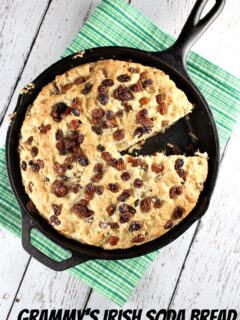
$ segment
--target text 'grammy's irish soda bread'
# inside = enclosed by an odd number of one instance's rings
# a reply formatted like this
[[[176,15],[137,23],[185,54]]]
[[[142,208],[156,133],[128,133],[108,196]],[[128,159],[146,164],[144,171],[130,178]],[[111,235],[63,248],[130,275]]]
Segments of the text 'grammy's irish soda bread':
[[[23,184],[32,202],[28,203],[28,210],[41,214],[55,228],[64,235],[80,242],[109,249],[126,248],[147,242],[160,236],[184,219],[195,206],[207,176],[208,168],[207,158],[202,154],[190,157],[176,155],[167,157],[161,153],[144,157],[121,156],[120,151],[128,148],[136,143],[160,132],[191,111],[193,107],[185,95],[165,73],[157,69],[130,62],[105,60],[73,68],[44,87],[28,110],[22,127],[19,148]]]

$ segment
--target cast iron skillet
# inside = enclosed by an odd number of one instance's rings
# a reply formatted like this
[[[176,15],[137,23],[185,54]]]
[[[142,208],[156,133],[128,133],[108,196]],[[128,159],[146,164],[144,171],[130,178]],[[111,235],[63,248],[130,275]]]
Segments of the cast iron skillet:
[[[131,48],[121,47],[105,47],[86,50],[83,57],[69,56],[57,62],[51,66],[32,82],[35,86],[28,93],[20,95],[15,110],[16,114],[8,130],[6,145],[7,150],[6,155],[8,173],[13,191],[20,206],[22,217],[22,243],[25,250],[31,255],[45,265],[55,270],[64,270],[92,259],[124,259],[136,257],[156,250],[170,243],[178,237],[206,212],[216,180],[219,166],[219,144],[217,131],[213,116],[206,101],[189,77],[186,70],[186,54],[193,44],[215,19],[220,14],[226,0],[217,0],[211,10],[200,20],[200,16],[208,0],[197,0],[195,5],[177,41],[167,50],[160,52],[148,52]],[[196,206],[190,214],[178,225],[161,237],[148,243],[123,250],[116,250],[110,251],[76,242],[63,236],[56,231],[39,215],[30,214],[25,206],[29,199],[22,184],[18,153],[17,151],[19,135],[28,105],[32,103],[42,88],[54,79],[56,75],[61,74],[76,66],[101,59],[111,59],[127,60],[158,68],[167,73],[186,94],[191,102],[197,106],[190,116],[190,121],[180,120],[163,134],[148,140],[142,150],[142,154],[148,154],[165,149],[167,143],[176,144],[183,148],[189,143],[189,131],[193,132],[198,136],[197,147],[202,151],[206,151],[209,156],[209,174],[202,193]],[[60,262],[55,261],[45,255],[32,245],[30,239],[31,230],[36,228],[51,240],[72,254],[67,260]]]

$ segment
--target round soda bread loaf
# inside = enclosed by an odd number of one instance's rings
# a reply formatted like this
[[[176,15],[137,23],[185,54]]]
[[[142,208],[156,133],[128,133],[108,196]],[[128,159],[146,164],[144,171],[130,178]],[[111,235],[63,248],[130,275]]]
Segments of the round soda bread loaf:
[[[19,144],[20,163],[23,183],[31,200],[28,204],[28,210],[41,215],[62,234],[83,243],[108,249],[127,248],[147,242],[160,236],[176,225],[188,215],[196,204],[207,176],[208,164],[205,154],[188,157],[181,155],[166,156],[160,153],[150,156],[133,157],[126,154],[122,156],[120,152],[149,137],[163,131],[176,121],[190,112],[194,108],[186,96],[165,73],[157,69],[129,62],[110,60],[104,60],[74,68],[62,75],[57,76],[54,81],[43,88],[27,112],[22,126]]]

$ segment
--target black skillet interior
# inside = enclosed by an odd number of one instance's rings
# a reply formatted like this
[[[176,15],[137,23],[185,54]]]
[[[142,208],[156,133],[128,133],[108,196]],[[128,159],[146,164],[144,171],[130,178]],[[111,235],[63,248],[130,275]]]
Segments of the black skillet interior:
[[[86,50],[83,56],[73,55],[60,60],[42,73],[38,78],[33,81],[34,87],[27,93],[19,96],[16,110],[16,115],[8,130],[7,141],[6,145],[7,149],[6,157],[8,173],[13,190],[21,208],[22,216],[22,237],[23,247],[33,256],[44,264],[55,270],[63,270],[93,258],[104,259],[125,259],[139,256],[156,250],[170,243],[188,229],[190,225],[202,216],[207,209],[212,191],[216,180],[219,161],[219,143],[214,119],[205,100],[189,78],[185,70],[185,59],[187,51],[200,35],[216,17],[220,13],[225,1],[218,1],[206,16],[200,20],[200,15],[207,1],[203,0],[198,0],[195,5],[178,39],[173,46],[162,52],[146,52],[136,49],[120,47],[105,47]],[[22,184],[17,150],[18,146],[18,138],[27,107],[32,103],[42,88],[54,79],[56,75],[62,74],[73,67],[86,63],[100,60],[101,59],[110,59],[129,60],[161,69],[171,77],[180,89],[184,91],[191,102],[197,106],[189,117],[189,121],[182,119],[162,134],[147,140],[140,153],[145,154],[151,154],[157,151],[167,150],[167,144],[177,145],[183,151],[192,141],[200,151],[206,151],[209,156],[209,174],[203,191],[200,196],[197,206],[193,210],[180,224],[161,237],[151,242],[124,250],[107,251],[93,246],[84,245],[61,235],[57,232],[40,216],[33,215],[27,211],[26,204],[29,199]],[[61,262],[56,262],[36,249],[30,242],[30,233],[32,228],[37,228],[50,239],[73,254],[69,259]],[[192,139],[188,132],[193,132],[199,139]]]

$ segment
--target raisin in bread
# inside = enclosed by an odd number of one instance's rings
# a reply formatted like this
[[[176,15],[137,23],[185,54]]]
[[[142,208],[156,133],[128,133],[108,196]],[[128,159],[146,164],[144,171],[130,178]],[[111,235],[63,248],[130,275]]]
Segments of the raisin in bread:
[[[44,87],[27,112],[22,126],[19,144],[22,178],[25,189],[32,201],[28,203],[28,210],[41,214],[53,227],[66,236],[80,242],[109,249],[126,248],[152,240],[162,235],[186,217],[196,204],[207,176],[208,164],[205,154],[190,157],[180,156],[167,156],[160,154],[143,157],[122,156],[119,152],[163,130],[194,109],[186,96],[163,71],[130,62],[107,60],[80,66],[70,70]]]

